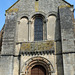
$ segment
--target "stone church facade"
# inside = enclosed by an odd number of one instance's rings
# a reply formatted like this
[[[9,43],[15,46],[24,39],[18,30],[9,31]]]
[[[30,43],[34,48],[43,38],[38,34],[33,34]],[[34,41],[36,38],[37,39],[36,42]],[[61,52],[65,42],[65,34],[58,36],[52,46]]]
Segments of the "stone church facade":
[[[5,24],[1,32],[0,33],[0,75],[75,75],[75,28],[73,12],[73,5],[70,4],[63,0],[19,0],[14,4],[7,10],[6,11],[6,17]]]

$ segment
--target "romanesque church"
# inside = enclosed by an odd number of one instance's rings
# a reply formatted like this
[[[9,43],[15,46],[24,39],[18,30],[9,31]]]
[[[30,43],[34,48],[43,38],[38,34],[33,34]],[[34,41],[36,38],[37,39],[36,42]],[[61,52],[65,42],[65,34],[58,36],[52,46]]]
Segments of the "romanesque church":
[[[75,75],[75,29],[74,14],[74,10],[73,5],[70,4],[64,0],[18,0],[17,2],[13,4],[10,8],[7,9],[5,14],[6,18],[5,23],[1,31],[0,32],[0,75]]]

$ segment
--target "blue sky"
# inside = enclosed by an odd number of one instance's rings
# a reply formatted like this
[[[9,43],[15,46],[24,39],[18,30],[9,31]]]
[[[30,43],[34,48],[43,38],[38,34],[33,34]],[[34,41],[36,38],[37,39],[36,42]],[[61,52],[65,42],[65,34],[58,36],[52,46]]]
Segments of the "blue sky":
[[[5,10],[6,10],[18,0],[0,0],[0,30],[1,30],[5,22]],[[65,0],[68,2],[73,5],[74,5],[74,9],[75,7],[75,0]],[[75,14],[75,13],[74,12],[74,14]]]

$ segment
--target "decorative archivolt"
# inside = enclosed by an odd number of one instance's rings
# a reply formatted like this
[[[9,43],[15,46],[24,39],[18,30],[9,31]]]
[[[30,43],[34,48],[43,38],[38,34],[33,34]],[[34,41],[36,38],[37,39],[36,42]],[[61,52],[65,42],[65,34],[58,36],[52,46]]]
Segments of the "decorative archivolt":
[[[54,71],[53,65],[52,64],[49,60],[45,58],[40,56],[35,56],[37,57],[33,57],[29,59],[25,62],[24,63],[21,69],[21,74],[25,74],[29,73],[33,66],[34,67],[36,65],[40,65],[44,67],[46,70],[48,74],[49,75],[49,73],[53,73]]]

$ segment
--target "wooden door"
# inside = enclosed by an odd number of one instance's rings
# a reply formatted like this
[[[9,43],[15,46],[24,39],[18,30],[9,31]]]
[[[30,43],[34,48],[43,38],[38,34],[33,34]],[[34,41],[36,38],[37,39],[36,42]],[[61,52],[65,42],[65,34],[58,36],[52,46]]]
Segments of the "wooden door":
[[[39,65],[34,66],[31,70],[31,75],[46,75],[46,71],[45,68]]]

